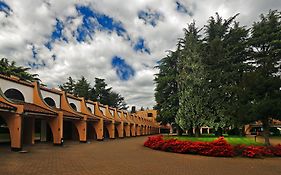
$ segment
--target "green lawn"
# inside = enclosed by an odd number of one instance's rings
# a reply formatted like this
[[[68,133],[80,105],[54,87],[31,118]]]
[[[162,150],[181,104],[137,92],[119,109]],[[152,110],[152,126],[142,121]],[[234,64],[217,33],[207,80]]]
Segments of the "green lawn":
[[[243,137],[235,136],[228,136],[224,139],[229,143],[233,145],[241,144],[248,145],[263,145],[263,143],[257,142],[255,142],[254,138]],[[176,139],[186,141],[195,141],[210,142],[217,139],[217,137],[204,136],[200,137],[196,138],[198,137],[179,136],[166,136],[163,138],[168,139],[174,138]]]

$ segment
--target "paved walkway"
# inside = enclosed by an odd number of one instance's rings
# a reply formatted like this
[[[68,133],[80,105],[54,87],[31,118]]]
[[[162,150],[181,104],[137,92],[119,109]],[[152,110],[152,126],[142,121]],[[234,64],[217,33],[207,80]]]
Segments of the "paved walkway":
[[[73,142],[68,142],[65,147],[56,147],[49,144],[38,144],[32,147],[28,147],[29,153],[22,153],[10,152],[7,146],[0,146],[0,175],[60,175],[167,175],[240,175],[281,175],[281,158],[252,159],[246,158],[219,158],[190,155],[177,154],[151,150],[142,146],[147,137],[137,137],[131,138],[111,140],[102,142],[93,142],[89,144]]]

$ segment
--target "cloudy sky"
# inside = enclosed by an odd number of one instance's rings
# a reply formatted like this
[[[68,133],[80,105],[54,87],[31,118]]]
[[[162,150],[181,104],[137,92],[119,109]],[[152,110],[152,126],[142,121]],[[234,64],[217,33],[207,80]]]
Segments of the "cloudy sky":
[[[129,105],[151,107],[155,104],[154,97],[154,87],[153,79],[158,70],[154,68],[160,59],[166,55],[166,51],[174,49],[178,38],[182,37],[184,27],[194,19],[198,26],[203,26],[209,18],[217,12],[225,18],[240,13],[237,19],[243,25],[250,25],[258,19],[259,14],[268,12],[269,9],[281,9],[281,0],[275,0],[160,0],[76,0],[0,0],[0,58],[5,57],[16,62],[20,65],[32,68],[32,73],[37,73],[42,81],[50,87],[55,87],[65,81],[70,76],[77,79],[83,75],[92,83],[95,77],[104,78],[109,85],[116,91],[122,94]]]

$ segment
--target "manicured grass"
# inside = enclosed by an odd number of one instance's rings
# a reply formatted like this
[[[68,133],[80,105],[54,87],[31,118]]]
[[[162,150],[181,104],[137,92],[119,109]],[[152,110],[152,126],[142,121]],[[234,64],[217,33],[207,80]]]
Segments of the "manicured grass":
[[[226,141],[232,145],[244,144],[245,145],[263,145],[263,143],[257,142],[255,142],[254,138],[243,137],[235,136],[226,136],[228,137],[224,137]],[[206,136],[198,137],[181,136],[167,136],[163,137],[166,139],[170,139],[174,138],[179,140],[188,141],[193,141],[210,142],[215,140],[219,137],[214,137]]]

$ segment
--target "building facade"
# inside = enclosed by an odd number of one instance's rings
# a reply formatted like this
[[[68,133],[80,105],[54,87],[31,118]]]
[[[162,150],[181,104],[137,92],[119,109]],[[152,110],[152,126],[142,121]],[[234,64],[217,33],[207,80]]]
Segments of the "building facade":
[[[76,140],[82,142],[86,142],[89,140],[98,140],[119,138],[139,136],[159,133],[159,125],[156,121],[157,111],[153,110],[139,111],[132,113],[88,100],[86,100],[82,97],[78,97],[59,90],[46,88],[42,86],[37,82],[29,82],[21,80],[17,77],[0,75],[0,140],[11,141],[11,149],[17,151],[22,149],[23,145],[28,144],[35,144],[36,141],[51,142],[55,145],[62,145],[65,140]]]

